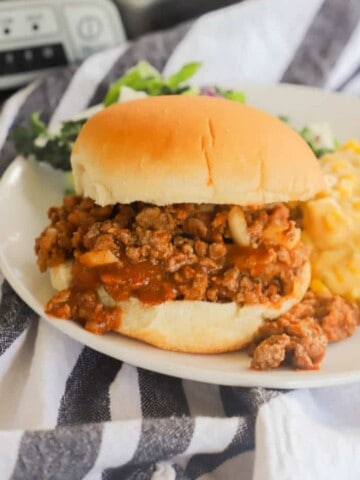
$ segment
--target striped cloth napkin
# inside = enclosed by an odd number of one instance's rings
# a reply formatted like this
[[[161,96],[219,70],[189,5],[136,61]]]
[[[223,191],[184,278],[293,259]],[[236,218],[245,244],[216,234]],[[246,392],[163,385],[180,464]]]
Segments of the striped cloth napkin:
[[[357,408],[360,385],[337,388],[297,391],[289,393],[260,388],[231,388],[182,380],[133,367],[92,350],[67,337],[40,319],[20,299],[1,276],[0,318],[0,479],[116,480],[121,479],[159,480],[226,479],[263,480],[360,478],[360,414]],[[40,110],[45,121],[53,125],[102,100],[108,84],[139,60],[145,59],[168,74],[189,60],[204,60],[204,65],[193,81],[199,84],[221,83],[235,78],[242,82],[295,82],[355,93],[360,93],[360,0],[251,0],[210,14],[171,30],[148,35],[134,42],[92,56],[79,66],[69,67],[30,85],[16,94],[5,104],[0,117],[0,176],[15,156],[13,145],[5,139],[11,126],[24,123],[33,112]]]

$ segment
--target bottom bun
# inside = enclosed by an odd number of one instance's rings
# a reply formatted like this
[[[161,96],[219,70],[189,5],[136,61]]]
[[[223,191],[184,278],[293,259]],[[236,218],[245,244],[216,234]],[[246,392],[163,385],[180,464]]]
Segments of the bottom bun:
[[[142,341],[163,349],[180,352],[209,354],[227,352],[237,350],[243,347],[251,341],[254,334],[261,325],[265,319],[274,319],[287,311],[302,299],[308,288],[311,276],[310,264],[306,263],[295,283],[293,293],[283,298],[276,307],[262,304],[241,306],[235,302],[225,303],[216,303],[201,301],[168,301],[155,306],[145,306],[139,300],[132,298],[126,301],[116,302],[101,287],[98,292],[102,302],[106,306],[119,306],[122,311],[120,326],[115,330],[122,334]],[[51,269],[51,278],[54,288],[67,288],[69,275],[64,271],[65,264]],[[66,277],[67,282],[58,281]]]

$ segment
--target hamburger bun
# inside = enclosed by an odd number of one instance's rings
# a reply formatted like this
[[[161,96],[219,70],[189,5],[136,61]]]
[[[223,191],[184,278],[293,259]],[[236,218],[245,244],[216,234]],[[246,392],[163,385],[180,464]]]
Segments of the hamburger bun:
[[[76,191],[80,194],[92,198],[99,205],[140,201],[161,205],[184,202],[246,205],[307,200],[324,187],[321,171],[313,152],[302,138],[286,124],[275,117],[254,108],[221,98],[185,96],[159,96],[113,105],[97,113],[86,122],[75,143],[71,159]]]
[[[164,96],[143,99],[113,106],[99,112],[87,121],[75,142],[71,159],[77,194],[92,198],[100,206],[118,203],[126,204],[137,201],[147,202],[158,206],[176,203],[199,203],[248,205],[307,200],[323,188],[323,179],[317,160],[305,141],[291,128],[275,117],[251,107],[221,98],[180,96]],[[145,306],[134,297],[117,303],[100,287],[96,288],[103,306],[117,306],[121,308],[121,320],[117,331],[124,335],[138,339],[163,349],[196,353],[216,353],[236,350],[246,345],[266,318],[276,318],[302,299],[310,283],[310,266],[307,262],[299,272],[292,291],[275,304],[255,304],[242,306],[235,302],[223,303],[183,300],[166,301],[154,306]],[[71,282],[71,262],[50,269],[53,286],[59,290],[68,288]]]
[[[293,292],[285,297],[276,306],[264,305],[254,305],[240,306],[236,302],[224,303],[214,303],[203,301],[168,301],[155,306],[145,306],[135,298],[126,301],[116,302],[101,288],[98,292],[104,306],[119,306],[122,312],[120,326],[115,330],[122,334],[145,342],[162,349],[181,352],[209,354],[227,352],[237,350],[247,345],[265,319],[275,319],[287,311],[302,299],[309,285],[311,276],[310,264],[306,263],[295,283]],[[59,290],[69,288],[71,280],[71,262],[50,268],[51,282],[54,289]]]

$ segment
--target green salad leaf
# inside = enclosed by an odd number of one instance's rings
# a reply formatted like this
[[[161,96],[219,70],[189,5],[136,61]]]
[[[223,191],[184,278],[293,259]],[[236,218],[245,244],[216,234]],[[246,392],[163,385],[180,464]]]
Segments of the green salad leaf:
[[[66,196],[70,195],[74,195],[75,193],[74,179],[73,175],[71,171],[68,171],[66,175],[66,185],[67,185],[64,191],[64,195]]]
[[[126,71],[124,75],[112,84],[110,86],[103,101],[105,107],[118,102],[123,87],[151,96],[162,95],[202,95],[221,96],[235,101],[244,102],[245,96],[243,92],[222,89],[218,87],[205,87],[201,89],[188,85],[187,81],[196,73],[201,66],[201,62],[191,62],[186,64],[177,72],[166,78],[151,65],[145,61],[140,61],[138,64]],[[36,112],[31,115],[27,125],[13,127],[8,138],[13,141],[18,154],[33,158],[38,161],[48,163],[55,168],[67,171],[71,170],[70,157],[73,144],[86,119],[63,122],[59,131],[55,133],[50,132],[40,117],[40,112]],[[72,190],[71,184],[68,190]]]
[[[142,61],[128,70],[122,77],[110,85],[103,102],[104,106],[108,106],[118,101],[120,91],[122,86],[126,86],[138,91],[144,91],[144,88],[153,89],[161,83],[161,76],[159,72],[147,62]]]
[[[289,117],[284,115],[279,115],[278,118],[296,130],[299,135],[303,138],[312,150],[316,157],[319,158],[325,154],[334,152],[339,145],[339,143],[332,133],[329,125],[325,123],[321,123],[311,124],[305,126],[300,129],[297,129],[292,126]]]
[[[47,133],[47,129],[45,124],[41,121],[40,116],[40,112],[36,112],[31,116],[30,120],[34,133],[37,136],[45,135]]]
[[[124,76],[110,85],[104,100],[104,106],[106,107],[117,102],[121,93],[121,89],[124,85],[136,91],[140,91],[144,92],[150,96],[162,95],[183,94],[193,90],[188,86],[182,84],[195,74],[202,64],[198,62],[187,63],[179,71],[168,78],[164,78],[155,68],[145,61],[142,61],[127,71]],[[194,94],[200,93],[197,88]]]
[[[332,139],[332,144],[324,143],[321,137],[318,133],[314,132],[312,128],[308,126],[304,126],[299,132],[302,137],[308,144],[318,158],[328,153],[332,153],[335,149],[337,145],[336,139]]]
[[[202,64],[199,62],[192,62],[183,66],[179,71],[172,75],[166,80],[165,81],[168,87],[171,88],[175,88],[193,76],[198,70],[201,66]]]
[[[12,129],[9,135],[9,139],[13,141],[17,152],[23,156],[33,158],[40,162],[46,162],[55,168],[67,171],[71,169],[70,162],[70,153],[74,142],[86,120],[84,119],[67,121],[62,123],[60,130],[56,133],[51,133],[40,119],[40,113],[35,111],[31,116],[27,125],[23,126],[18,126]]]
[[[219,87],[216,87],[216,92],[221,96],[230,100],[236,101],[241,103],[245,103],[246,99],[245,93],[241,91],[229,90],[223,89]]]

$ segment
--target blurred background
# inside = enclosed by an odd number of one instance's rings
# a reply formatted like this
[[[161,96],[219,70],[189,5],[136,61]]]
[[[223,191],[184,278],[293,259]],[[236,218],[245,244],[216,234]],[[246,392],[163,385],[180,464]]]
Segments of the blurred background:
[[[39,76],[67,64],[80,62],[91,54],[136,38],[147,33],[167,29],[187,20],[195,18],[207,12],[240,2],[232,0],[72,0],[0,0],[0,102],[5,99],[18,88]]]

